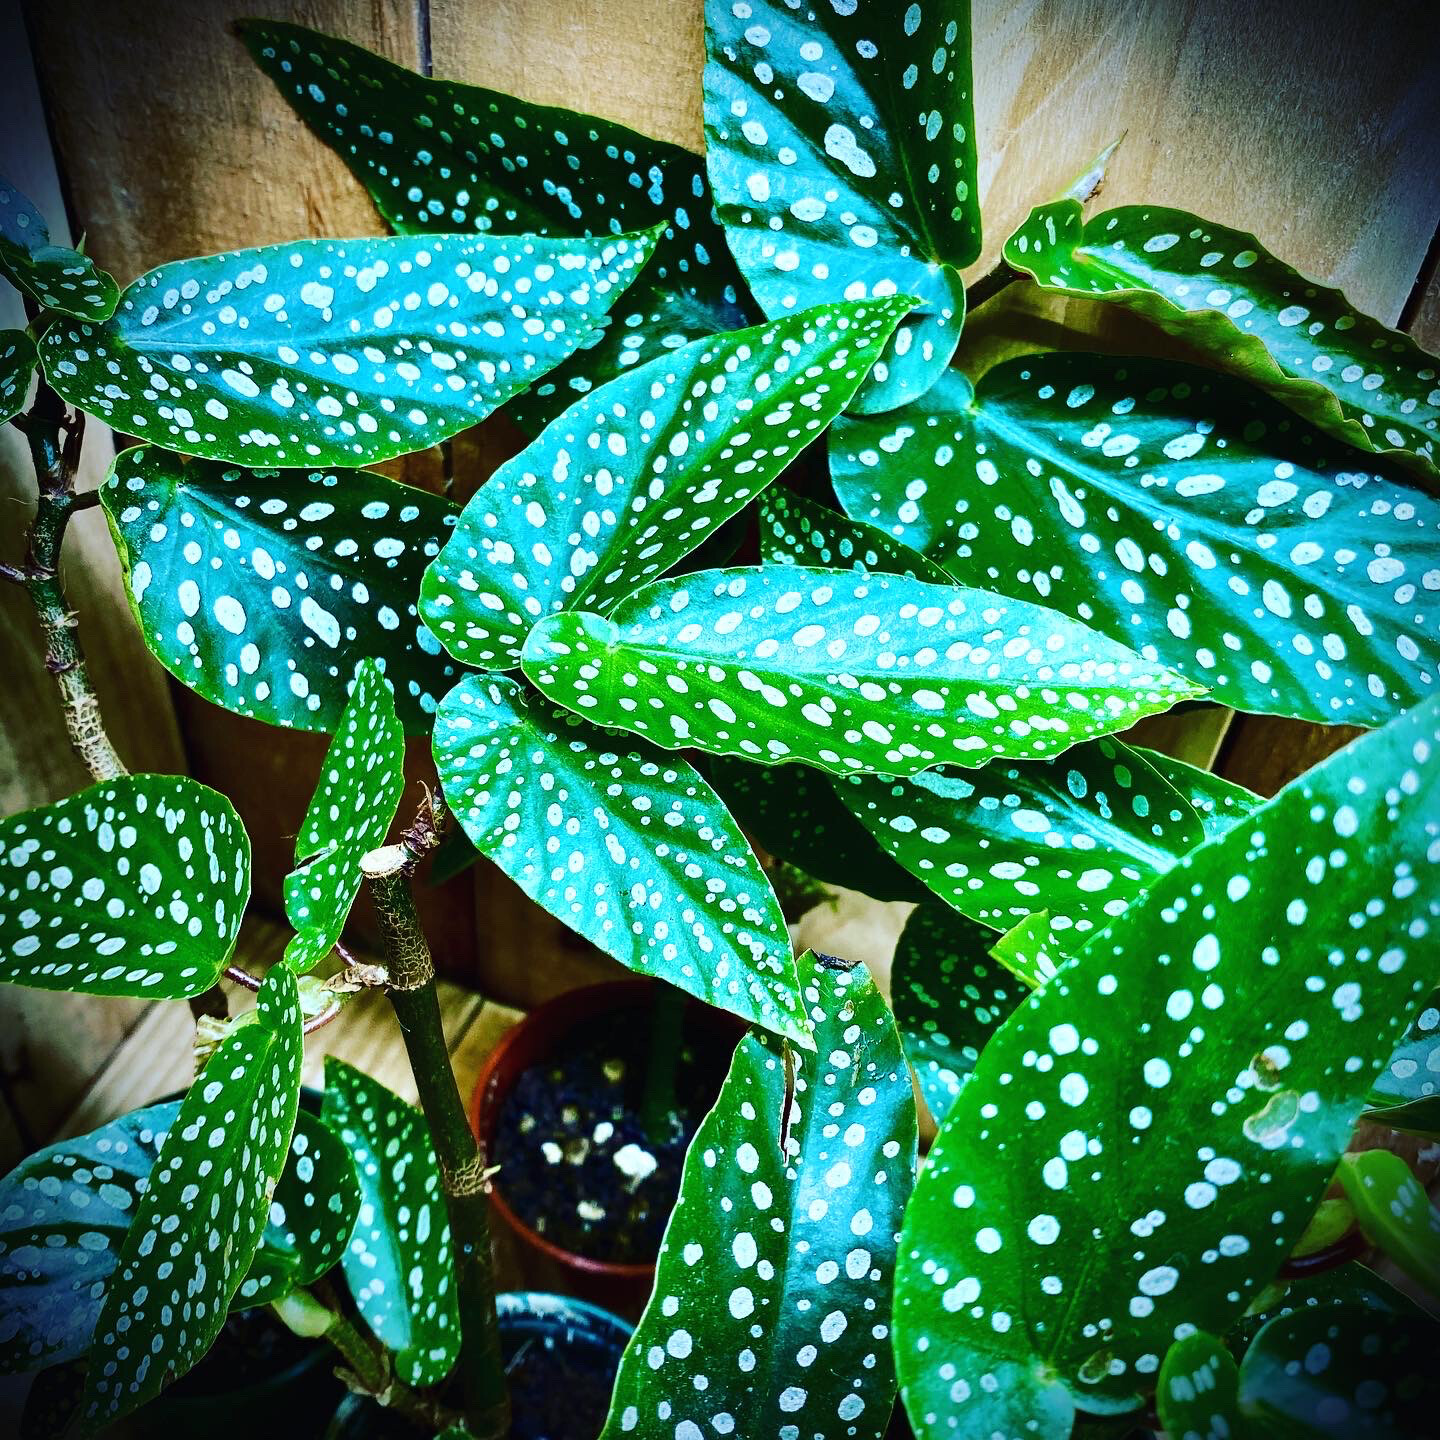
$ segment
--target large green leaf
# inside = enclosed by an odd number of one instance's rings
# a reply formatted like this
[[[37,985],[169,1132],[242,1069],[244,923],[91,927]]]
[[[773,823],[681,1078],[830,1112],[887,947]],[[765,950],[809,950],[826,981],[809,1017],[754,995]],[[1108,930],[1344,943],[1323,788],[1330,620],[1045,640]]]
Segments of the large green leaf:
[[[959,912],[992,926],[1007,929],[1032,911],[1047,908],[1054,931],[1084,934],[1122,912],[1132,898],[1205,838],[1201,820],[1183,797],[1133,750],[1110,738],[1075,747],[1055,761],[1018,763],[994,762],[976,770],[949,767],[905,778],[859,774],[837,783],[837,793],[893,859]]]
[[[912,1091],[893,1019],[863,966],[806,953],[799,962],[806,1004],[815,1024],[816,1054],[797,1055],[783,1040],[755,1031],[740,1043],[716,1106],[701,1124],[687,1154],[680,1194],[662,1243],[651,1300],[622,1358],[603,1438],[719,1435],[813,1437],[817,1440],[880,1440],[894,1404],[894,1375],[889,1333],[894,1245],[914,1177],[917,1137]]]
[[[958,581],[1048,603],[1210,687],[1212,699],[1241,709],[1373,726],[1433,691],[1440,608],[1440,502],[1393,469],[1356,455],[1241,381],[1173,361],[1053,353],[1011,360],[987,372],[976,392],[954,371],[919,404],[893,416],[845,422],[831,447],[834,486],[845,509],[926,553]]]
[[[296,868],[284,880],[284,901],[288,920],[297,933],[286,946],[285,959],[298,972],[308,971],[331,951],[342,932],[351,907],[362,883],[361,857],[384,842],[404,789],[404,734],[396,715],[393,689],[374,660],[365,659],[357,666],[352,694],[322,767],[320,779],[295,841]]]
[[[326,1056],[323,1119],[351,1152],[363,1202],[359,1220],[343,1257],[344,1272],[357,1307],[374,1334],[393,1354],[397,1374],[408,1385],[428,1385],[443,1379],[456,1361],[461,1340],[449,1226],[439,1167],[423,1115],[370,1077],[332,1056]]]
[[[891,978],[892,1004],[907,1058],[915,1071],[924,1099],[937,1123],[944,1118],[964,1082],[973,1071],[983,1047],[1029,990],[989,954],[997,935],[943,905],[921,904],[909,915],[896,947]]]
[[[1281,399],[1293,409],[1360,449],[1388,455],[1432,476],[1440,472],[1440,362],[1404,335],[1355,309],[1340,290],[1312,281],[1269,253],[1253,235],[1209,222],[1185,211],[1151,206],[1123,206],[1085,219],[1076,200],[1065,199],[1037,208],[1004,246],[1004,260],[1048,289],[1125,304]]]
[[[187,1371],[205,1354],[223,1326],[229,1304],[245,1278],[266,1227],[271,1199],[293,1137],[298,1108],[303,1041],[297,982],[289,968],[277,965],[267,977],[248,1023],[235,1024],[187,1095],[154,1164],[121,1248],[118,1266],[97,1321],[81,1411],[83,1429],[88,1434],[153,1398],[172,1380]]]
[[[964,315],[964,290],[958,274],[981,250],[967,0],[910,4],[902,14],[892,0],[862,0],[800,7],[775,0],[706,0],[707,60],[704,80],[708,170],[730,248],[763,309],[773,316],[829,298],[911,294],[923,308],[903,325],[858,402],[863,410],[882,410],[921,396],[943,371],[956,347]]]
[[[866,769],[909,774],[952,759],[1053,755],[1092,735],[1120,729],[1195,693],[1185,680],[1053,611],[979,591],[863,572],[784,566],[716,570],[651,584],[627,596],[605,617],[581,611],[551,615],[532,628],[523,655],[524,672],[552,699],[601,723],[633,730],[668,748],[689,747],[773,763],[800,761],[841,775]]]
[[[192,455],[256,466],[356,465],[424,449],[471,425],[538,379],[582,344],[651,253],[653,234],[632,234],[600,240],[555,240],[532,236],[431,236],[302,241],[177,262],[150,271],[127,287],[112,319],[103,326],[65,322],[50,327],[39,345],[47,376],[61,396],[119,429]]]
[[[941,1129],[907,1214],[897,1286],[897,1355],[908,1410],[919,1435],[1067,1436],[1075,1408],[1104,1413],[1138,1406],[1179,1326],[1223,1333],[1274,1274],[1306,1226],[1346,1145],[1367,1091],[1422,984],[1426,946],[1440,913],[1440,896],[1418,879],[1440,840],[1440,701],[1432,701],[1330,758],[1231,830],[1194,850],[1017,1009],[991,1041]]]
[[[1203,1331],[1194,1331],[1177,1340],[1166,1353],[1160,1369],[1156,1393],[1156,1410],[1162,1427],[1171,1440],[1243,1440],[1243,1426],[1238,1413],[1239,1368],[1223,1341]]]
[[[785,920],[767,878],[715,792],[688,763],[626,736],[601,730],[551,706],[507,676],[471,675],[447,696],[437,718],[433,753],[447,800],[472,842],[540,905],[617,960],[640,973],[659,976],[689,993],[809,1046]]]
[[[1302,1310],[1272,1320],[1257,1334],[1240,1368],[1240,1411],[1246,1423],[1245,1437],[1283,1437],[1287,1440],[1413,1440],[1435,1433],[1440,1387],[1435,1364],[1440,1328],[1430,1316],[1389,1313],[1351,1304]]]
[[[0,330],[0,425],[17,415],[25,404],[38,357],[34,342],[25,330]]]
[[[824,774],[803,765],[768,766],[719,756],[705,758],[704,772],[732,815],[763,850],[826,884],[854,889],[881,901],[916,901],[930,898],[929,889],[895,862],[848,809]]]
[[[1405,1160],[1388,1149],[1371,1149],[1343,1156],[1338,1173],[1346,1197],[1367,1240],[1412,1279],[1421,1294],[1440,1294],[1440,1216],[1424,1187]]]
[[[790,564],[834,568],[848,567],[873,573],[905,575],[930,583],[949,584],[951,579],[935,562],[873,525],[853,519],[779,487],[771,487],[758,500],[761,560],[770,565]]]
[[[250,889],[250,844],[237,813],[225,797],[186,776],[131,775],[94,785],[64,800],[0,821],[0,982],[99,995],[182,998],[203,993],[217,981],[234,947]]]
[[[439,497],[366,471],[256,471],[185,459],[154,446],[122,451],[101,494],[121,558],[131,604],[149,649],[171,673],[210,701],[269,723],[331,732],[339,725],[358,660],[378,654],[396,690],[399,713],[408,732],[428,733],[436,706],[458,671],[417,616],[417,600],[423,569],[439,552],[457,510]]]
[[[905,301],[827,306],[744,331],[713,337],[656,359],[577,403],[478,491],[424,582],[421,614],[454,656],[471,665],[515,666],[528,631],[546,615],[579,608],[604,613],[640,585],[662,575],[770,483],[839,414],[908,305]]]
[[[175,1100],[133,1111],[91,1132],[52,1145],[30,1155],[0,1183],[0,1372],[11,1374],[85,1355],[135,1212],[158,1154],[182,1106]],[[338,1262],[358,1212],[359,1195],[348,1153],[317,1119],[299,1112],[287,1162],[277,1185],[259,1248],[230,1308],[266,1303],[316,1279]]]
[[[51,243],[47,223],[31,202],[9,182],[0,176],[0,272],[45,308],[83,319],[104,321],[114,312],[119,293],[115,280],[82,254],[70,248]]]
[[[335,150],[369,192],[382,216],[399,232],[524,231],[542,234],[602,236],[664,223],[652,260],[604,332],[518,401],[511,412],[536,430],[580,394],[667,348],[751,322],[755,318],[712,208],[702,160],[689,152],[601,118],[532,103],[495,91],[421,76],[343,41],[273,20],[246,20],[238,28],[256,61],[314,132]]]

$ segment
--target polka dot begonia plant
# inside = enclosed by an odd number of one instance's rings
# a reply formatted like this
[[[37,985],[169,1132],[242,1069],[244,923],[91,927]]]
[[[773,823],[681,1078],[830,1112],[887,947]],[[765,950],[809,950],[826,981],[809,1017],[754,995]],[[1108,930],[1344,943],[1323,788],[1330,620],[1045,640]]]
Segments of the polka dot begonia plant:
[[[692,1138],[644,1313],[620,1359],[603,1440],[882,1440],[1058,1440],[1163,1427],[1172,1440],[1431,1435],[1440,1406],[1435,1323],[1353,1256],[1370,1246],[1435,1310],[1440,1218],[1423,1185],[1440,1130],[1440,500],[1440,362],[1239,230],[1153,203],[1086,212],[1113,145],[1066,196],[1039,202],[966,300],[982,234],[968,0],[704,0],[703,156],[602,119],[407,70],[350,43],[269,18],[235,26],[260,71],[366,189],[391,235],[300,239],[159,265],[123,288],[0,179],[0,280],[23,292],[25,321],[0,332],[0,421],[24,429],[38,484],[0,569],[32,602],[71,746],[94,783],[64,795],[62,763],[5,791],[51,801],[0,820],[0,982],[190,1005],[198,1018],[190,1089],[34,1151],[0,1183],[0,1371],[37,1370],[25,1434],[166,1428],[149,1407],[248,1308],[335,1348],[347,1384],[426,1436],[507,1440],[511,1422],[487,1213],[498,1174],[462,1108],[414,887],[484,859],[598,953],[743,1025],[724,1089]],[[284,845],[286,942],[261,958],[239,940],[251,888],[251,842],[230,802],[192,778],[127,773],[88,676],[61,555],[69,520],[99,499],[143,644],[194,695],[256,722],[331,737]],[[1045,351],[992,362],[965,317],[1008,284],[1126,307],[1187,359],[1113,354],[1114,337],[1047,329]],[[1219,708],[1369,732],[1269,797],[1211,771]],[[322,1095],[300,1103],[306,1036],[386,992],[421,1105],[330,1055]],[[888,904],[894,957],[804,950],[835,886],[837,950],[863,897]],[[94,496],[75,489],[86,413],[130,439]],[[655,1025],[645,1094],[674,1092],[675,1036]],[[545,1387],[567,1394],[562,1350],[545,1347]],[[257,994],[232,1017],[221,979]],[[515,426],[461,435],[502,406]]]

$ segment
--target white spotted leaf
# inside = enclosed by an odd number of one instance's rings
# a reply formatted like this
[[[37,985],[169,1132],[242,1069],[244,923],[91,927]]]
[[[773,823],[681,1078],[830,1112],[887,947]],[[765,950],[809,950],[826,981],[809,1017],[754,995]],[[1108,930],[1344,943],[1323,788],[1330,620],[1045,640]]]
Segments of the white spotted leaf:
[[[258,471],[181,457],[151,445],[122,451],[101,493],[121,558],[130,603],[150,652],[178,679],[213,703],[268,723],[331,732],[339,725],[358,660],[378,655],[395,690],[399,716],[409,733],[429,732],[435,706],[459,672],[416,614],[423,569],[439,552],[458,511],[438,496],[367,471]]]
[[[832,478],[845,510],[921,550],[959,582],[1050,604],[1210,688],[1210,699],[1248,711],[1373,727],[1434,690],[1440,634],[1440,501],[1394,467],[1350,450],[1240,380],[1173,361],[1052,352],[1011,360],[988,371],[975,391],[954,371],[919,404],[880,419],[845,421],[831,445]]]
[[[1434,1295],[1440,1288],[1440,1215],[1425,1188],[1408,1163],[1390,1149],[1376,1148],[1345,1154],[1337,1171],[1345,1196],[1367,1241],[1411,1279],[1420,1294]]]
[[[659,977],[699,998],[809,1046],[809,1039],[783,914],[765,873],[715,792],[687,762],[626,735],[604,731],[546,703],[510,677],[472,674],[447,697],[436,720],[434,758],[448,804],[473,843],[541,906],[631,970]]]
[[[412,1387],[433,1384],[447,1376],[459,1353],[461,1337],[448,1218],[438,1162],[423,1115],[375,1080],[333,1056],[326,1056],[323,1121],[350,1151],[361,1192],[362,1209],[343,1259],[344,1272],[354,1301],[370,1329],[392,1354],[397,1375]]]
[[[1084,218],[1079,202],[1063,199],[1036,209],[1004,245],[1004,260],[1048,289],[1124,305],[1278,398],[1298,413],[1351,445],[1401,463],[1423,475],[1440,476],[1440,363],[1400,332],[1357,310],[1339,290],[1311,280],[1268,252],[1256,237],[1178,210],[1153,206],[1125,206]]]
[[[24,407],[38,359],[36,348],[27,331],[7,329],[0,331],[0,424],[10,421]]]
[[[1434,1432],[1440,1389],[1434,1358],[1440,1345],[1440,1327],[1430,1315],[1413,1312],[1398,1314],[1354,1304],[1310,1308],[1274,1318],[1257,1333],[1240,1366],[1239,1407],[1245,1426],[1241,1438],[1282,1436],[1287,1440],[1414,1440]]]
[[[551,615],[531,629],[522,658],[525,672],[551,699],[600,723],[630,729],[667,748],[689,747],[771,763],[802,762],[840,775],[867,770],[910,774],[947,761],[1055,754],[1090,736],[1119,729],[1195,694],[1188,682],[1064,616],[1024,601],[1005,600],[982,591],[841,569],[775,566],[708,571],[653,583],[627,596],[606,617],[579,611]]]
[[[1238,1411],[1239,1368],[1223,1341],[1199,1329],[1174,1342],[1167,1351],[1160,1368],[1156,1392],[1156,1411],[1162,1428],[1172,1440],[1244,1440],[1246,1429]]]
[[[1141,746],[1131,746],[1132,753],[1161,775],[1189,804],[1201,820],[1206,839],[1223,834],[1263,802],[1259,795],[1213,772],[1190,764],[1162,752]]]
[[[1425,982],[1423,959],[1440,916],[1440,897],[1419,878],[1440,847],[1440,703],[1432,701],[1331,757],[1229,831],[1192,851],[1022,1004],[992,1039],[942,1127],[907,1214],[897,1284],[897,1359],[908,1412],[921,1440],[955,1431],[1062,1440],[1077,1407],[1091,1413],[1124,1412],[1140,1404],[1179,1325],[1223,1334],[1277,1273],[1323,1196],[1371,1085]]]
[[[903,325],[856,403],[863,410],[882,410],[920,397],[944,371],[958,340],[964,316],[964,291],[958,271],[980,254],[980,231],[970,54],[969,0],[927,0],[901,8],[892,0],[782,5],[779,0],[707,0],[704,90],[708,172],[730,248],[761,306],[771,317],[827,299],[913,294],[922,305]]]
[[[174,1100],[131,1112],[97,1129],[34,1152],[0,1182],[0,1349],[0,1369],[10,1375],[85,1355],[124,1242],[158,1154],[182,1106]],[[277,1185],[262,1239],[231,1308],[266,1303],[316,1279],[338,1262],[358,1211],[359,1193],[348,1155],[324,1125],[300,1111],[288,1160]]]
[[[691,1440],[718,1433],[753,1440],[781,1440],[801,1434],[820,1440],[880,1440],[890,1419],[895,1389],[889,1330],[895,1241],[913,1181],[917,1140],[913,1093],[893,1019],[864,967],[807,953],[799,961],[804,1000],[815,1025],[816,1053],[798,1054],[781,1039],[754,1030],[738,1047],[721,1095],[688,1149],[678,1200],[662,1242],[653,1293],[621,1363],[602,1440],[633,1434],[646,1440]]]
[[[654,236],[632,234],[593,240],[458,235],[300,241],[165,264],[127,286],[108,324],[53,324],[39,344],[47,379],[64,398],[119,430],[191,455],[258,466],[361,465],[429,447],[478,421],[537,380],[583,343],[646,261]]]
[[[0,982],[99,995],[181,999],[204,992],[216,983],[234,947],[250,889],[250,844],[237,813],[226,798],[189,777],[140,774],[105,781],[58,802],[0,820]]]
[[[973,1071],[984,1046],[1029,989],[990,954],[996,934],[941,904],[918,905],[908,917],[896,946],[891,977],[892,1003],[907,1057],[914,1070],[927,1105],[937,1124],[944,1118],[965,1080]]]
[[[296,1128],[303,1043],[297,981],[287,966],[276,966],[258,993],[256,1010],[231,1029],[189,1091],[155,1161],[129,1227],[95,1329],[81,1410],[82,1431],[89,1434],[144,1404],[203,1357],[217,1337],[265,1232],[272,1197]]]
[[[1061,944],[1048,910],[1039,910],[1028,915],[996,939],[988,952],[1013,975],[1031,989],[1039,989],[1056,973],[1061,963],[1070,958],[1083,940],[1073,928],[1065,932],[1072,945],[1069,953]]]
[[[1440,990],[1435,990],[1421,1007],[1372,1087],[1365,1119],[1398,1130],[1440,1140]]]
[[[892,858],[956,910],[993,928],[1008,929],[1037,908],[1049,910],[1051,928],[1061,936],[1083,936],[1119,914],[1138,893],[1204,839],[1203,823],[1185,798],[1135,752],[1118,740],[1106,738],[1075,747],[1056,760],[1043,762],[993,762],[977,770],[947,767],[907,777],[856,775],[836,782],[837,794]]]
[[[383,844],[403,792],[404,734],[396,715],[393,689],[374,660],[365,659],[357,666],[353,691],[323,763],[320,778],[295,842],[296,869],[285,877],[284,900],[287,918],[296,932],[284,951],[286,962],[302,974],[326,957],[339,938],[362,882],[361,857]]]
[[[858,521],[780,487],[770,487],[757,502],[760,536],[760,557],[765,564],[810,566],[822,568],[851,568],[868,572],[903,575],[934,584],[950,584],[950,577],[932,560],[868,522]]]
[[[916,901],[930,898],[930,891],[891,858],[841,800],[825,774],[803,765],[772,766],[712,755],[703,761],[704,773],[740,826],[763,850],[825,884],[850,888],[882,901]]]
[[[384,219],[398,232],[500,231],[599,236],[663,224],[652,259],[604,330],[513,404],[509,413],[536,432],[575,398],[643,360],[694,339],[743,326],[758,318],[715,219],[702,159],[676,145],[647,137],[609,120],[530,102],[499,92],[417,74],[344,41],[281,22],[245,19],[237,26],[253,57],[310,128],[337,153],[368,191]]]
[[[114,312],[120,291],[114,279],[77,250],[52,244],[45,219],[23,194],[0,175],[0,272],[47,310],[82,319],[105,321]]]
[[[539,619],[567,609],[604,613],[637,587],[664,574],[752,500],[839,415],[908,304],[893,300],[826,306],[749,329],[696,342],[623,375],[574,405],[486,483],[465,508],[454,534],[426,575],[420,613],[453,655],[467,664],[509,668],[518,663],[525,637]]]

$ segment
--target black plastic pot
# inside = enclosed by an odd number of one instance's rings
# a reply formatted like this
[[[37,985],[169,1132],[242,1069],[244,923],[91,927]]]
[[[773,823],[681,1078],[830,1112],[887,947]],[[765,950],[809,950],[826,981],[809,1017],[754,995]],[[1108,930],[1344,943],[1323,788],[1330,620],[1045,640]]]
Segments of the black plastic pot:
[[[570,1440],[600,1433],[612,1380],[633,1327],[597,1306],[563,1296],[533,1292],[515,1292],[497,1296],[502,1349],[511,1384],[513,1419],[510,1440]],[[339,1406],[323,1440],[389,1440],[422,1435],[364,1396],[349,1395]],[[563,1428],[554,1428],[535,1410],[555,1406]],[[588,1385],[599,1413],[592,1418],[583,1413]]]

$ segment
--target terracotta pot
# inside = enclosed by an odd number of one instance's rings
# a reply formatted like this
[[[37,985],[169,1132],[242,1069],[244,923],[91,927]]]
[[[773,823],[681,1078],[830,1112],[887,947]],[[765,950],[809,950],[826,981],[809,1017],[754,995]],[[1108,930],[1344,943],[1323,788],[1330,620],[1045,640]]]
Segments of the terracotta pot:
[[[522,1071],[564,1053],[571,1036],[580,1030],[592,1031],[617,1010],[646,1008],[653,1003],[658,982],[643,979],[604,983],[567,992],[537,1007],[505,1035],[483,1066],[472,1095],[470,1113],[472,1127],[487,1151],[491,1148],[503,1103]],[[578,1254],[542,1236],[516,1214],[505,1200],[503,1173],[491,1188],[492,1213],[498,1229],[511,1241],[526,1286],[571,1295],[602,1306],[637,1320],[653,1286],[655,1263],[612,1263]],[[712,1036],[716,1049],[726,1060],[743,1033],[744,1025],[734,1015],[688,999],[684,1011],[687,1034]],[[715,1077],[717,1093],[724,1069]]]

